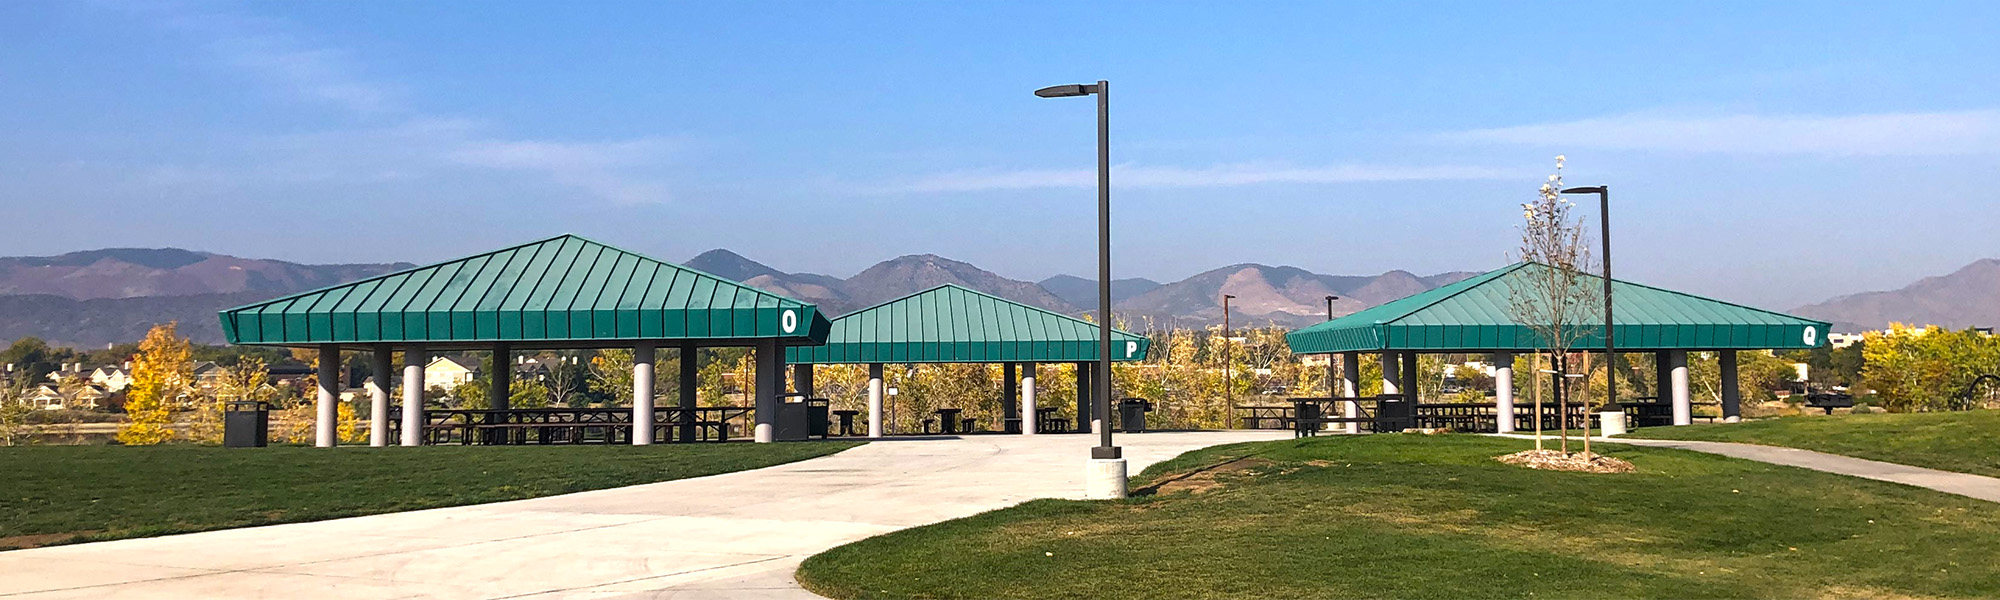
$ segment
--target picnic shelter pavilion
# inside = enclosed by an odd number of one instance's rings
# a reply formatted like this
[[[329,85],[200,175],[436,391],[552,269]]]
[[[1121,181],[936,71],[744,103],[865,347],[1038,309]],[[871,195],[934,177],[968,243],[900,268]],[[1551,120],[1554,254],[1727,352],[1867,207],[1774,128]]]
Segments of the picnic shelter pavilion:
[[[656,440],[693,441],[703,427],[726,439],[729,419],[744,416],[742,408],[699,408],[694,404],[697,347],[750,347],[755,349],[754,439],[772,442],[774,413],[783,385],[783,348],[818,343],[825,341],[831,322],[813,305],[570,234],[221,311],[221,326],[230,344],[316,349],[319,353],[315,445],[335,446],[341,350],[369,351],[372,361],[370,445],[388,446],[391,430],[399,430],[401,446],[435,443],[573,443],[589,439],[607,443],[651,444]],[[634,403],[630,409],[509,409],[512,352],[520,350],[602,349],[631,349]],[[424,405],[424,366],[433,352],[490,351],[495,358],[490,380],[490,410],[427,411]],[[654,390],[656,348],[680,349],[679,405],[656,411]],[[402,353],[403,390],[400,410],[390,406],[388,385],[392,355]]]
[[[1026,434],[1070,428],[1048,415],[1055,409],[1037,407],[1035,381],[1037,363],[1076,363],[1077,413],[1074,430],[1085,432],[1092,430],[1090,389],[1099,353],[1099,327],[1095,323],[950,284],[946,284],[832,319],[824,345],[787,347],[785,360],[794,366],[794,388],[812,396],[814,366],[825,364],[868,364],[867,429],[869,437],[883,436],[884,364],[963,363],[999,363],[1003,364],[1002,430]],[[1148,337],[1113,329],[1113,361],[1144,361],[1150,346]],[[953,413],[940,415],[941,430],[947,434],[961,431]]]
[[[1342,358],[1341,397],[1327,400],[1344,406],[1342,417],[1326,419],[1354,432],[1361,423],[1372,423],[1377,430],[1438,426],[1501,432],[1532,428],[1537,415],[1547,423],[1551,416],[1537,403],[1529,416],[1517,414],[1514,390],[1514,353],[1545,349],[1537,332],[1509,315],[1514,290],[1545,265],[1522,262],[1291,332],[1285,339],[1295,354],[1339,354]],[[1747,350],[1810,349],[1825,343],[1828,323],[1614,279],[1612,288],[1613,340],[1617,353],[1653,353],[1656,367],[1655,397],[1605,403],[1622,405],[1641,424],[1689,425],[1693,417],[1688,368],[1688,352],[1716,352],[1720,368],[1720,412],[1726,422],[1741,419],[1736,352]],[[1421,353],[1485,354],[1496,369],[1494,404],[1424,404],[1416,397],[1417,357]],[[1380,353],[1384,394],[1376,400],[1376,415],[1364,417],[1359,394],[1359,354]],[[1604,351],[1602,315],[1596,323],[1574,325],[1580,333],[1570,352]],[[1602,289],[1602,278],[1585,274],[1581,284],[1594,291]],[[1579,426],[1587,416],[1576,406],[1570,426]]]

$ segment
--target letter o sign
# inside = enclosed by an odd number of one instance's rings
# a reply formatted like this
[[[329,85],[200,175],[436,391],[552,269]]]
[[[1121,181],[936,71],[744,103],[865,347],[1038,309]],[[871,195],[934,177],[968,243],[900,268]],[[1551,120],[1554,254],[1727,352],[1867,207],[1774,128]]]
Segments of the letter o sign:
[[[798,317],[796,311],[792,309],[787,309],[782,311],[781,316],[781,329],[783,333],[790,334],[796,331],[798,324]]]
[[[1803,343],[1807,346],[1816,346],[1817,336],[1816,327],[1808,326],[1803,329]]]

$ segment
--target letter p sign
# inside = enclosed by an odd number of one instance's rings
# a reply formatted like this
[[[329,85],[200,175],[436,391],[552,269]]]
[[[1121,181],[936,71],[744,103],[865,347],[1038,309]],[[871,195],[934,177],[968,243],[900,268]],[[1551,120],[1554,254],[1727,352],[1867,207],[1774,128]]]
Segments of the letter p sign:
[[[1129,359],[1133,358],[1139,348],[1139,344],[1135,341],[1127,341],[1125,344],[1125,358]]]

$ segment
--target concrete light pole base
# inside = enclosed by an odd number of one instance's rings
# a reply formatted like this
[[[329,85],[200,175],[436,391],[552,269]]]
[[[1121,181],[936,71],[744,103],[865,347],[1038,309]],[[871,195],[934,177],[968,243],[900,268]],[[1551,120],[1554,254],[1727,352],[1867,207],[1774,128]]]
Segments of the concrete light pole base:
[[[1128,496],[1127,481],[1127,461],[1121,457],[1116,459],[1090,459],[1086,466],[1086,499],[1120,499]]]
[[[1628,432],[1627,428],[1626,415],[1623,411],[1607,411],[1598,413],[1601,431],[1601,435],[1607,437],[1611,436],[1624,435]]]

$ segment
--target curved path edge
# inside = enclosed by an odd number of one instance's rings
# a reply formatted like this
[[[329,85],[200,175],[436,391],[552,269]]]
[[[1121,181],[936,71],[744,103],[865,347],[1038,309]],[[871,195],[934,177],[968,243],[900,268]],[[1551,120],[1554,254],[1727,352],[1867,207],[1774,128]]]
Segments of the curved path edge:
[[[1939,470],[1786,447],[1738,443],[1682,440],[1611,438],[1599,437],[1589,438],[1595,442],[1687,450],[1907,485],[1994,502],[2000,502],[2000,478]],[[1519,439],[1534,439],[1531,435],[1499,434],[1495,436]]]

